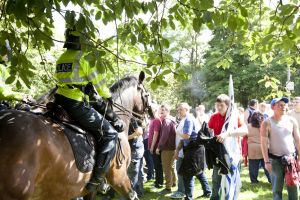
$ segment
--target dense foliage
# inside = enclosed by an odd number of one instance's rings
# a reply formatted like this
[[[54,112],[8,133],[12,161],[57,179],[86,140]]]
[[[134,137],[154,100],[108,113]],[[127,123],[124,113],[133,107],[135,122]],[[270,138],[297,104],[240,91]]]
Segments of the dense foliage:
[[[197,104],[204,101],[210,101],[220,92],[226,92],[226,82],[230,73],[234,76],[235,86],[239,96],[238,100],[243,104],[252,96],[264,100],[272,95],[285,93],[285,77],[287,67],[290,67],[297,95],[299,90],[299,66],[300,60],[299,53],[300,27],[299,4],[297,0],[284,1],[242,0],[237,1],[227,0],[216,1],[210,0],[179,0],[175,1],[165,0],[84,0],[1,0],[0,5],[0,55],[8,54],[4,44],[7,39],[12,49],[10,67],[11,76],[7,79],[6,84],[16,84],[17,88],[28,87],[36,87],[36,81],[42,81],[50,87],[56,82],[48,75],[52,73],[53,63],[45,55],[52,51],[55,59],[59,52],[53,48],[57,42],[64,42],[54,37],[54,13],[58,13],[64,18],[67,27],[75,27],[84,42],[84,49],[89,52],[87,58],[92,65],[97,67],[101,73],[108,73],[111,82],[126,73],[142,69],[148,74],[148,81],[152,89],[163,96],[160,101],[169,100],[170,94],[161,88],[157,90],[158,86],[171,88],[173,98],[172,103],[184,100],[193,104]],[[211,30],[215,37],[209,44],[210,48],[204,43],[199,42],[198,35],[205,29]],[[104,37],[101,31],[111,23],[114,27],[116,33],[108,37]],[[74,6],[80,7],[80,11],[73,11]],[[43,92],[35,88],[33,92]],[[177,38],[174,32],[182,35]],[[185,59],[181,54],[186,52]],[[38,80],[33,81],[33,77]]]

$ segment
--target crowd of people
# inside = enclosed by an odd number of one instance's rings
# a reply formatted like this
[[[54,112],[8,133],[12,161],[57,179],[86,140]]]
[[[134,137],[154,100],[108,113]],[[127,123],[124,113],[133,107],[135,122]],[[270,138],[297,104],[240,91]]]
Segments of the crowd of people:
[[[185,101],[179,104],[173,117],[171,113],[172,109],[167,104],[153,105],[154,112],[154,118],[147,122],[142,122],[132,119],[129,127],[128,138],[131,149],[131,161],[128,172],[133,188],[140,198],[144,195],[143,182],[154,180],[153,189],[159,189],[158,195],[168,195],[172,198],[185,199],[189,200],[193,199],[194,185],[194,176],[198,179],[202,187],[203,193],[202,197],[210,198],[211,200],[220,199],[221,183],[223,172],[232,173],[229,166],[215,162],[210,165],[213,169],[212,178],[212,185],[210,185],[205,175],[206,163],[204,143],[195,145],[199,138],[199,130],[207,126],[210,137],[209,143],[217,146],[221,143],[225,152],[228,147],[225,141],[229,138],[234,138],[240,145],[236,151],[241,152],[241,157],[245,166],[249,168],[250,183],[259,184],[258,175],[259,168],[263,168],[268,181],[272,186],[274,200],[281,200],[284,181],[286,181],[289,200],[299,199],[298,188],[299,180],[289,180],[287,165],[294,171],[299,172],[300,159],[297,154],[300,150],[299,128],[300,118],[300,97],[295,97],[291,102],[285,97],[273,99],[270,104],[260,103],[255,99],[249,100],[249,106],[245,109],[241,107],[237,108],[239,112],[236,122],[237,126],[233,129],[224,129],[227,114],[231,104],[229,96],[221,94],[216,99],[214,112],[209,115],[205,113],[205,105],[200,105],[193,109]],[[123,123],[113,111],[105,109],[105,112],[111,113],[111,119],[103,119],[101,107],[107,108],[98,101],[87,110],[85,106],[85,93],[78,86],[93,83],[98,93],[109,101],[112,97],[107,87],[102,84],[103,77],[95,72],[83,58],[78,36],[72,35],[72,30],[68,30],[65,46],[67,49],[57,62],[56,77],[59,81],[55,101],[62,105],[77,122],[92,133],[96,138],[102,136],[102,143],[97,146],[101,148],[97,157],[92,179],[89,181],[87,189],[95,190],[101,186],[101,190],[105,190],[105,176],[111,160],[115,156],[117,135],[124,130]],[[4,82],[0,83],[0,99],[8,99],[28,101],[31,97],[21,93],[16,93],[6,89],[4,93]],[[7,74],[2,67],[0,75],[2,80],[7,79]],[[115,194],[111,189],[104,198],[110,198]],[[83,82],[80,78],[82,70],[87,77]],[[72,63],[78,71],[72,71]],[[186,167],[195,163],[193,169]],[[190,149],[195,149],[196,154]],[[95,120],[89,120],[92,116]],[[191,164],[187,158],[191,159]]]
[[[258,177],[259,169],[263,168],[267,180],[272,186],[274,199],[282,199],[282,192],[284,180],[284,167],[281,163],[282,157],[292,155],[297,160],[295,152],[300,150],[299,133],[298,123],[300,123],[300,97],[295,97],[291,102],[286,98],[276,98],[272,100],[270,104],[264,102],[260,103],[255,99],[249,100],[249,105],[246,109],[238,108],[239,114],[237,120],[238,127],[230,132],[222,133],[222,128],[224,124],[227,110],[231,101],[227,95],[223,94],[217,97],[215,105],[215,111],[211,114],[206,114],[204,105],[200,105],[193,109],[185,102],[179,104],[176,110],[176,115],[172,116],[170,107],[165,104],[154,106],[155,114],[155,118],[143,124],[137,135],[133,129],[129,134],[129,141],[136,141],[139,145],[132,146],[132,153],[133,159],[129,169],[129,175],[139,197],[144,195],[143,183],[149,181],[153,181],[153,188],[150,189],[158,192],[159,195],[164,196],[166,195],[174,199],[185,199],[189,200],[193,199],[194,183],[194,176],[198,179],[201,185],[203,193],[201,197],[213,199],[220,199],[221,181],[220,166],[213,166],[212,185],[210,185],[205,174],[206,167],[205,156],[200,158],[204,160],[204,165],[201,169],[198,174],[190,175],[181,172],[181,168],[187,151],[185,151],[190,142],[197,138],[198,132],[205,122],[208,126],[212,137],[216,136],[218,142],[223,143],[226,137],[236,137],[240,144],[241,158],[241,163],[240,167],[248,167],[249,173],[249,178],[252,184],[260,184]],[[289,199],[298,199],[298,186],[287,186]],[[108,193],[104,198],[111,198]],[[136,137],[131,137],[133,133]],[[138,146],[141,148],[134,148]]]

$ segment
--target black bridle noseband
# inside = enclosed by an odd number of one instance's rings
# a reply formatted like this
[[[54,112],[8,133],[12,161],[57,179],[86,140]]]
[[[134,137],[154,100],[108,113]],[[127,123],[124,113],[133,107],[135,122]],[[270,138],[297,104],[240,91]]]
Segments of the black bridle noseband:
[[[114,102],[113,105],[114,106],[119,109],[119,113],[121,111],[125,115],[130,118],[134,118],[138,120],[143,121],[145,118],[145,114],[151,110],[151,107],[149,99],[148,99],[150,95],[146,90],[143,84],[142,83],[138,83],[137,88],[139,90],[141,90],[141,98],[143,106],[143,110],[142,113],[144,114],[137,113],[139,112],[131,111],[129,110],[122,105],[119,104]]]

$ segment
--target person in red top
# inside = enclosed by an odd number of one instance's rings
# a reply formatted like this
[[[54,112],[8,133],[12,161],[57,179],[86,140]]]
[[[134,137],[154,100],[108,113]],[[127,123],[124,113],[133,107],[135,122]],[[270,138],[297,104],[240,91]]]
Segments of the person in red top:
[[[242,136],[247,134],[247,128],[240,118],[238,118],[238,128],[230,132],[225,132],[221,134],[222,128],[225,122],[225,121],[227,110],[230,104],[230,97],[224,94],[222,94],[217,97],[216,102],[216,113],[213,114],[210,119],[208,123],[208,126],[213,135],[217,137],[217,141],[221,143],[223,143],[226,137],[237,136]],[[212,182],[212,191],[211,200],[215,200],[219,199],[219,192],[221,184],[221,175],[219,175],[220,168],[216,166],[213,167]]]
[[[160,136],[161,125],[161,121],[158,110],[160,106],[156,105],[152,105],[153,113],[154,111],[154,116],[155,118],[150,121],[149,128],[148,148],[149,148],[151,154],[152,154],[155,172],[155,178],[154,187],[157,188],[162,188],[163,182],[163,172],[161,160],[161,156],[155,153],[159,142]]]

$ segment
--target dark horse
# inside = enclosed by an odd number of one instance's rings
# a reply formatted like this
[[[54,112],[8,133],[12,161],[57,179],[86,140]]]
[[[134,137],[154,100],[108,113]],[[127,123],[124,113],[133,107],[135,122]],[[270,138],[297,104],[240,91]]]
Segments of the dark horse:
[[[43,200],[47,199],[56,200],[69,200],[75,197],[83,196],[88,193],[84,188],[92,173],[83,173],[78,170],[75,163],[73,153],[69,142],[59,125],[53,123],[51,119],[31,113],[15,110],[0,111],[0,200]],[[142,83],[144,79],[144,73],[141,73],[139,79],[132,77],[127,77],[114,84],[111,89],[115,102],[123,106],[116,109],[128,126],[132,112],[141,117],[146,111],[150,104],[150,98]],[[106,176],[109,183],[120,195],[128,199],[135,199],[130,181],[127,175],[127,169],[130,163],[130,148],[128,142],[126,129],[125,133],[121,133],[119,137],[121,142],[121,146],[124,157],[123,164],[118,163],[117,158],[114,159]]]

